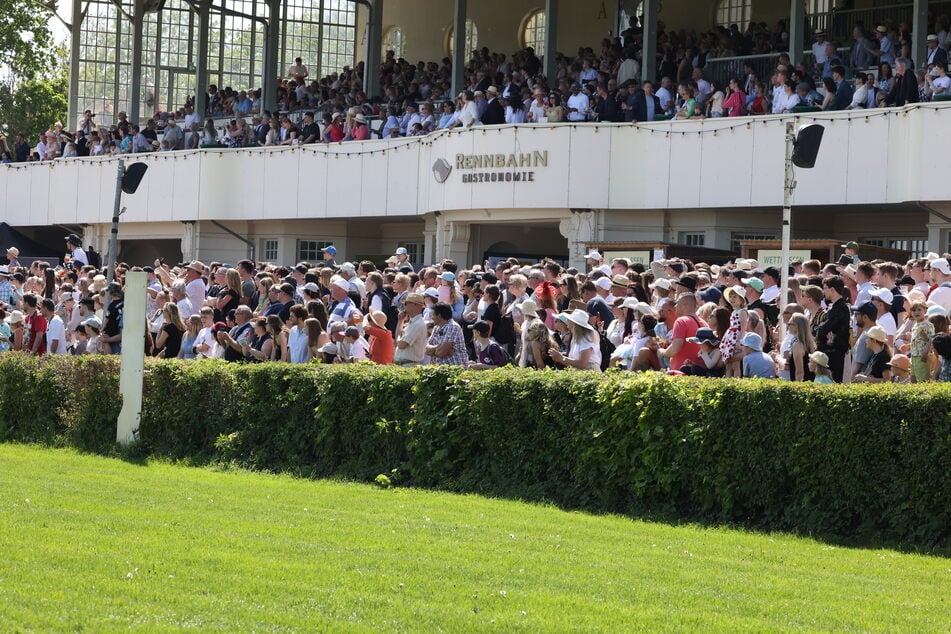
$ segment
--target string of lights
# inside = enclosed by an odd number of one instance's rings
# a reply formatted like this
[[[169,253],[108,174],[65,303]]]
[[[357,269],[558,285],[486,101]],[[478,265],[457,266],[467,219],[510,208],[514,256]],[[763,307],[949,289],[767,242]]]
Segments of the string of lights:
[[[784,129],[789,116],[765,116],[761,118],[744,117],[742,121],[729,125],[730,118],[715,118],[623,123],[590,123],[586,122],[547,124],[530,124],[494,127],[489,130],[480,126],[462,129],[440,129],[425,136],[417,137],[384,147],[374,144],[368,147],[359,142],[350,141],[278,148],[204,148],[195,150],[115,155],[104,157],[84,157],[77,159],[89,164],[108,165],[117,164],[120,158],[127,160],[144,160],[148,162],[190,160],[204,153],[215,154],[219,157],[245,152],[248,157],[297,152],[334,159],[381,155],[419,147],[431,147],[438,139],[477,133],[485,136],[494,133],[500,135],[509,130],[516,134],[528,132],[533,133],[593,127],[595,134],[600,133],[601,129],[629,130],[636,134],[660,134],[666,138],[709,135],[716,137],[724,133],[774,126]],[[839,124],[850,125],[854,122],[870,123],[872,119],[895,117],[907,118],[909,112],[925,109],[940,117],[942,110],[951,107],[951,102],[940,105],[926,102],[898,108],[886,109],[839,111],[822,116],[817,113],[793,113],[796,123],[822,123],[832,126]],[[38,162],[52,170],[66,161],[74,161],[79,157]],[[3,164],[10,170],[31,169],[37,162]],[[688,124],[701,125],[701,130],[677,130],[676,128]]]

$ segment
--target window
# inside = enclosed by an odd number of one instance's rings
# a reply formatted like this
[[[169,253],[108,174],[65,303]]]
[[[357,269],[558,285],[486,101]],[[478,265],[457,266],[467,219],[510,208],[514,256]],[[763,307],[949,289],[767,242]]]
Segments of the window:
[[[751,17],[751,0],[720,0],[716,8],[715,21],[717,25],[725,27],[736,24],[742,32],[746,29]]]
[[[806,5],[806,13],[812,15],[820,13],[826,13],[830,11],[831,0],[807,0]]]
[[[383,39],[383,47],[382,54],[384,59],[388,51],[393,51],[396,60],[405,57],[405,38],[400,26],[394,26],[388,29]]]
[[[424,255],[424,243],[420,242],[412,242],[401,245],[407,249],[407,255],[409,256],[409,260],[414,266],[418,266],[422,264]]]
[[[910,251],[913,258],[920,258],[925,256],[928,251],[928,241],[926,238],[892,239],[874,238],[872,239],[861,239],[860,242],[862,244],[899,250]]]
[[[532,11],[523,22],[521,37],[521,45],[524,47],[532,47],[538,55],[543,54],[545,49],[546,17],[546,13],[543,8]]]
[[[467,19],[466,22],[465,53],[468,55],[478,47],[478,29],[472,20]],[[449,57],[453,57],[454,53],[454,27],[450,26],[447,30],[447,49]]]
[[[279,255],[278,249],[279,241],[275,239],[267,239],[263,241],[263,246],[262,250],[263,260],[269,262],[274,262],[278,259]]]
[[[630,20],[635,17],[639,24],[644,14],[644,4],[643,0],[640,0],[637,4],[636,8],[633,14],[628,12],[628,10],[622,7],[618,12],[618,33],[623,34],[625,30],[631,27]]]
[[[678,242],[683,245],[695,247],[701,247],[705,246],[705,233],[701,232],[679,232]]]
[[[741,250],[740,241],[747,240],[777,240],[777,234],[773,233],[757,233],[735,232],[731,234],[731,242],[730,249],[735,252],[740,252]]]
[[[321,249],[331,245],[333,243],[328,241],[306,240],[297,240],[297,262],[317,262],[323,259],[323,255]]]

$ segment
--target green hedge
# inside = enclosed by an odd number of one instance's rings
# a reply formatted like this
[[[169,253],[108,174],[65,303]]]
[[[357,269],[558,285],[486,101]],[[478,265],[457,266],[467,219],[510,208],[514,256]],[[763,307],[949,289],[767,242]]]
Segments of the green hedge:
[[[410,370],[368,365],[342,366],[160,361],[147,365],[138,453],[183,459],[221,460],[260,470],[283,471],[309,477],[342,477],[368,481],[383,473],[400,484],[548,501],[572,508],[730,522],[758,528],[790,530],[860,541],[882,541],[945,551],[951,544],[951,386],[811,386],[767,381],[673,378],[625,373],[532,372],[511,368],[482,373],[430,367]],[[114,451],[115,422],[119,408],[116,358],[42,359],[9,354],[0,357],[0,440],[67,444],[93,451]]]

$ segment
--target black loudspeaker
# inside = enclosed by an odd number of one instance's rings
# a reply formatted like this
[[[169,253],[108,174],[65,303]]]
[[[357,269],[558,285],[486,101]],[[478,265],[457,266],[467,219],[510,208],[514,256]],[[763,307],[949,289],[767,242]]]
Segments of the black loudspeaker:
[[[139,162],[130,165],[126,167],[121,186],[123,192],[130,194],[135,193],[140,183],[148,168],[145,163]]]
[[[821,142],[824,130],[823,126],[818,124],[810,124],[801,127],[795,139],[792,160],[795,166],[802,168],[814,168]]]

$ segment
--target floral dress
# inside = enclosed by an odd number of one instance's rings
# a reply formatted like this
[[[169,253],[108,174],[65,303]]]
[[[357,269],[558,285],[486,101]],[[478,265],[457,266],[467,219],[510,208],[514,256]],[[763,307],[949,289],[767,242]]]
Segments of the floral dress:
[[[732,311],[730,318],[728,330],[724,335],[719,344],[719,349],[724,363],[728,363],[733,356],[738,342],[742,335],[741,330],[745,309],[737,309]]]

